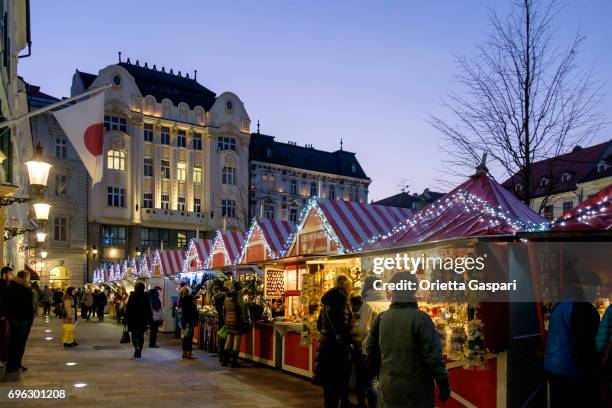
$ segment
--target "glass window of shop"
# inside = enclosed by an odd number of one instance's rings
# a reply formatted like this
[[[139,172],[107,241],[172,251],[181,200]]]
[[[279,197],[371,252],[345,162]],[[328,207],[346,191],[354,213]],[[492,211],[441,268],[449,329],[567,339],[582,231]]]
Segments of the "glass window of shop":
[[[102,227],[102,241],[103,245],[107,246],[120,245],[125,245],[126,241],[126,226],[107,226]]]
[[[141,235],[140,246],[144,248],[150,247],[155,248],[160,247],[160,242],[162,241],[168,244],[169,236],[169,230],[165,229],[154,228],[150,228],[142,227],[141,230]]]

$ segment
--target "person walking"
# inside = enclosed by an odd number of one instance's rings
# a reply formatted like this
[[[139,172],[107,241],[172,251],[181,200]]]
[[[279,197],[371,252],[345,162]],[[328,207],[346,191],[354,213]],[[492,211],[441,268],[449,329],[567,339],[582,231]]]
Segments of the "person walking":
[[[43,314],[46,318],[50,315],[52,300],[52,293],[48,286],[49,285],[45,285],[41,294],[41,303],[43,307]]]
[[[161,288],[157,286],[150,290],[149,293],[150,304],[152,315],[152,323],[150,328],[149,343],[149,348],[158,348],[157,341],[157,336],[159,327],[163,324],[163,319],[164,319],[162,303],[160,298],[160,294]]]
[[[62,304],[63,294],[61,289],[58,288],[54,290],[53,297],[54,313],[56,318],[63,318],[64,314]]]
[[[7,315],[7,309],[8,305],[7,303],[9,282],[14,279],[13,274],[13,269],[8,266],[4,266],[0,271],[0,365],[5,366],[8,358],[8,353],[10,342],[10,324]]]
[[[567,277],[566,286],[570,292],[565,294],[565,300],[554,305],[550,315],[550,320],[544,359],[544,370],[547,375],[550,389],[550,399],[549,403],[551,408],[572,406],[599,407],[597,383],[597,375],[600,359],[596,349],[595,337],[598,329],[600,318],[597,310],[592,303],[596,297],[601,281],[598,275],[587,271],[578,275],[571,263],[567,262],[564,268]]]
[[[324,294],[321,299],[321,307],[317,322],[317,328],[320,333],[315,363],[315,379],[323,388],[325,408],[337,408],[340,404],[344,407],[349,406],[349,380],[351,375],[353,346],[352,331],[354,323],[354,319],[349,300],[351,289],[351,280],[345,275],[339,274],[334,277],[333,287]]]
[[[9,282],[6,292],[6,316],[9,322],[10,328],[10,338],[6,371],[8,373],[28,370],[23,366],[22,362],[35,313],[29,273],[23,270],[18,272],[17,277],[13,280]]]
[[[601,320],[595,339],[597,352],[603,357],[600,365],[600,376],[602,400],[603,400],[605,406],[612,406],[612,304],[609,304]]]
[[[82,318],[86,320],[86,321],[90,321],[90,316],[93,306],[94,301],[93,300],[93,295],[90,289],[86,288],[85,292],[83,294],[81,303],[82,307]]]
[[[104,321],[104,310],[108,302],[107,297],[104,291],[100,290],[98,294],[98,298],[96,312],[98,316],[98,322],[101,322],[100,323]]]
[[[178,306],[181,311],[182,321],[182,329],[185,331],[182,339],[182,358],[189,359],[196,359],[192,352],[193,348],[193,341],[194,329],[197,324],[198,318],[198,312],[194,297],[189,292],[189,288],[185,286],[180,289],[179,293],[180,297]]]
[[[222,358],[222,365],[226,366],[231,363],[231,367],[238,367],[238,360],[241,338],[244,331],[244,318],[243,309],[239,298],[242,288],[240,282],[233,282],[233,289],[226,295],[223,306],[224,322],[227,336]]]
[[[450,387],[448,373],[442,357],[441,343],[432,320],[428,314],[418,309],[414,291],[406,290],[395,290],[388,293],[392,300],[389,309],[378,315],[374,320],[370,331],[365,341],[366,354],[379,353],[380,357],[379,382],[380,407],[433,408],[435,403],[435,385],[439,386],[439,400],[444,403],[450,398]],[[398,287],[400,282],[412,281],[418,287],[417,278],[411,273],[403,271],[394,274],[390,282]]]
[[[77,303],[76,296],[77,292],[74,287],[68,287],[65,292],[63,299],[63,306],[65,313],[64,324],[73,326],[71,330],[73,335],[68,336],[71,340],[64,340],[64,347],[74,347],[78,345],[74,337],[74,328],[76,324],[77,310]],[[68,330],[68,327],[65,329]]]
[[[128,330],[131,334],[132,342],[135,350],[133,357],[135,358],[141,358],[141,355],[144,344],[144,333],[152,321],[152,317],[150,301],[145,291],[145,287],[143,282],[137,282],[134,287],[134,291],[128,298],[125,316],[127,321]]]

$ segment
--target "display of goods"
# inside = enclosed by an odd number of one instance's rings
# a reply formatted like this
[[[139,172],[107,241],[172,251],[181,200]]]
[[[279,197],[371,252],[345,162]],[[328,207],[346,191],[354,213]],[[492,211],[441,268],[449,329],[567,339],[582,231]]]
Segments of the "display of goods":
[[[266,297],[283,297],[285,290],[285,270],[266,270],[266,282],[265,286],[266,290]]]
[[[467,335],[464,350],[465,348],[466,368],[485,368],[485,348],[483,327],[483,323],[479,320],[472,320],[467,322],[465,326]]]
[[[300,344],[304,347],[307,347],[318,335],[316,320],[315,316],[311,315],[306,315],[302,317],[301,325],[302,325]]]
[[[441,318],[434,318],[433,320],[436,331],[440,339],[441,345],[443,350],[445,350],[446,341],[446,337],[447,321]]]
[[[446,330],[447,341],[444,349],[444,353],[449,359],[456,360],[463,360],[464,356],[464,349],[466,342],[466,333],[464,327],[461,325],[449,325]]]

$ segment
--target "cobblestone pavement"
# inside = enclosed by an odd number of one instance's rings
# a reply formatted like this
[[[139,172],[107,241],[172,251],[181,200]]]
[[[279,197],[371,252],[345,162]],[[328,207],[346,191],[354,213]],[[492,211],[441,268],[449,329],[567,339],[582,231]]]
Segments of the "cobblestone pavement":
[[[73,408],[102,406],[106,408],[119,407],[282,407],[323,407],[322,390],[305,380],[277,370],[245,363],[245,367],[234,369],[221,367],[215,355],[194,348],[198,360],[189,361],[181,359],[180,343],[170,334],[160,333],[160,349],[150,349],[145,346],[142,360],[132,360],[133,350],[131,344],[120,344],[121,326],[111,321],[102,323],[79,322],[75,334],[80,345],[72,349],[64,349],[61,343],[61,320],[50,318],[48,323],[42,318],[37,318],[32,329],[23,363],[29,369],[23,373],[5,375],[0,384],[0,406],[26,406],[39,407],[64,405]],[[11,389],[66,389],[69,395],[69,402],[58,400],[7,402],[6,393]],[[74,384],[87,384],[80,389]]]

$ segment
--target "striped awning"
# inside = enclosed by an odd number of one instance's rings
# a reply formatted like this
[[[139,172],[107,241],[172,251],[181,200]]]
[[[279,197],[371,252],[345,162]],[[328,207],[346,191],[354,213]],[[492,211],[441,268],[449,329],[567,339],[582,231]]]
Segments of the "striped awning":
[[[225,254],[226,260],[226,265],[235,264],[238,260],[241,254],[242,247],[244,243],[245,235],[244,233],[235,231],[218,231],[213,246],[213,253],[221,251]]]
[[[162,275],[169,276],[179,274],[182,270],[183,265],[185,258],[185,251],[181,249],[165,249],[163,250],[158,250],[157,253],[156,259],[159,264]]]
[[[254,232],[258,229],[258,231],[265,241],[271,252],[271,258],[279,258],[284,256],[285,246],[287,242],[296,230],[297,226],[295,223],[279,220],[274,220],[254,218],[244,243],[240,263],[245,261],[246,248]]]
[[[194,238],[190,240],[187,252],[187,258],[192,261],[195,260],[197,265],[201,268],[204,268],[208,267],[210,256],[212,252],[213,244],[213,240],[207,239]],[[190,265],[186,265],[182,270],[186,270]]]
[[[367,242],[374,237],[388,232],[407,218],[413,213],[410,209],[363,203],[353,201],[333,200],[321,198],[313,198],[309,203],[309,208],[313,208],[329,225],[342,247],[341,252],[350,252],[358,250]],[[305,221],[306,217],[302,218],[302,225]]]

